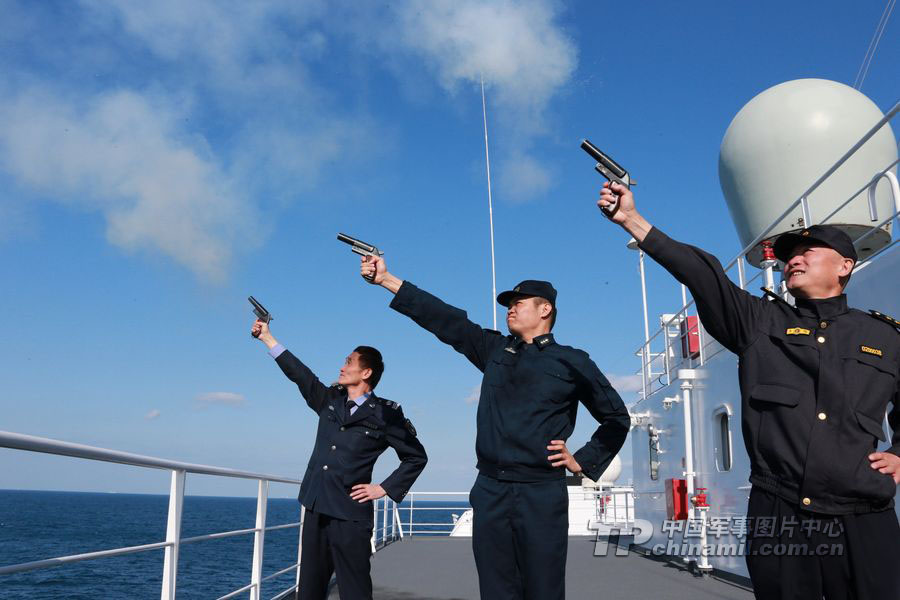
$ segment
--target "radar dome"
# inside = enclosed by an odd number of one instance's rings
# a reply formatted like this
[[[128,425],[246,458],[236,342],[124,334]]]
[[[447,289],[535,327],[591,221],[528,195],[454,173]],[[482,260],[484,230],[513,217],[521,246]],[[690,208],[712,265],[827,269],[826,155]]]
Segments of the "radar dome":
[[[720,183],[741,243],[746,247],[866,134],[884,116],[878,107],[859,91],[840,83],[819,79],[800,79],[779,84],[758,94],[738,112],[728,128],[721,145],[719,160]],[[886,124],[808,197],[812,223],[804,223],[800,205],[790,212],[766,237],[772,241],[781,234],[824,222],[840,226],[854,239],[895,212],[887,181],[877,186],[875,196],[878,220],[871,221],[866,187],[873,177],[897,160],[897,145],[891,126]],[[861,260],[891,241],[890,223],[861,242],[857,249]],[[759,245],[748,254],[748,261],[759,267],[762,249]],[[841,204],[861,191],[849,204],[828,218]]]
[[[616,455],[606,469],[599,478],[598,483],[609,485],[613,484],[620,476],[622,468],[622,462],[618,455]]]

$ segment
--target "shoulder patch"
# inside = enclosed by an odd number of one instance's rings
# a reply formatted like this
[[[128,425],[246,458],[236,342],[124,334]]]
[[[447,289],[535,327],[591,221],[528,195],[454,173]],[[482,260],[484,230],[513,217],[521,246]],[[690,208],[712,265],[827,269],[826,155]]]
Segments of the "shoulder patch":
[[[417,432],[415,428],[409,419],[406,419],[405,422],[406,429],[415,437],[417,437]]]
[[[897,329],[900,330],[900,321],[898,321],[892,317],[884,314],[880,312],[874,310],[870,310],[869,313],[875,318],[885,322]]]

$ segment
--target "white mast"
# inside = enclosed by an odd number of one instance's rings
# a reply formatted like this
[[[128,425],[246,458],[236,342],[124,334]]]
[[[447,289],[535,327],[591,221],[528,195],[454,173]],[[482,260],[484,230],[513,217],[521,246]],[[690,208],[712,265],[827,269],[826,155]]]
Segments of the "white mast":
[[[496,296],[495,254],[494,251],[494,235],[492,205],[490,163],[489,159],[488,138],[488,134],[486,116],[486,106],[484,89],[483,74],[481,77],[481,88],[483,115],[485,145],[486,165],[488,192],[489,221],[490,227],[491,257],[492,287],[492,293],[490,301],[493,318],[493,329],[497,331]]]

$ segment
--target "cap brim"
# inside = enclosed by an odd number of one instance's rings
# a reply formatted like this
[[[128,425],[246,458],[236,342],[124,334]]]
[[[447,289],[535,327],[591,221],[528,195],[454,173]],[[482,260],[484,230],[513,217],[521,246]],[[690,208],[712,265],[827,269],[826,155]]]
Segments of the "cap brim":
[[[773,246],[773,251],[777,259],[784,263],[788,261],[791,250],[799,243],[813,239],[808,236],[803,236],[793,233],[785,233],[780,235]]]
[[[786,264],[790,258],[790,254],[796,245],[801,243],[816,242],[834,250],[840,254],[840,251],[826,241],[812,235],[806,236],[794,233],[785,233],[780,236],[773,246],[773,251],[777,259]],[[855,260],[853,257],[845,257]]]
[[[497,301],[500,305],[508,307],[510,302],[513,297],[518,296],[524,296],[527,294],[523,294],[510,290],[500,293],[497,297]]]

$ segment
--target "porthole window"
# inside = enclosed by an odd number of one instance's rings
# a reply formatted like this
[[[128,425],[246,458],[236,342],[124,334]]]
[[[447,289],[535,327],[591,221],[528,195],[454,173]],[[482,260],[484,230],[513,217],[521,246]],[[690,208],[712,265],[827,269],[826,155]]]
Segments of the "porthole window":
[[[652,425],[648,427],[649,441],[649,457],[650,479],[654,481],[658,480],[659,476],[659,468],[660,464],[659,457],[659,433]]]
[[[727,406],[722,406],[714,413],[714,428],[717,440],[716,447],[716,466],[718,471],[725,472],[732,470],[732,456],[731,413]]]

